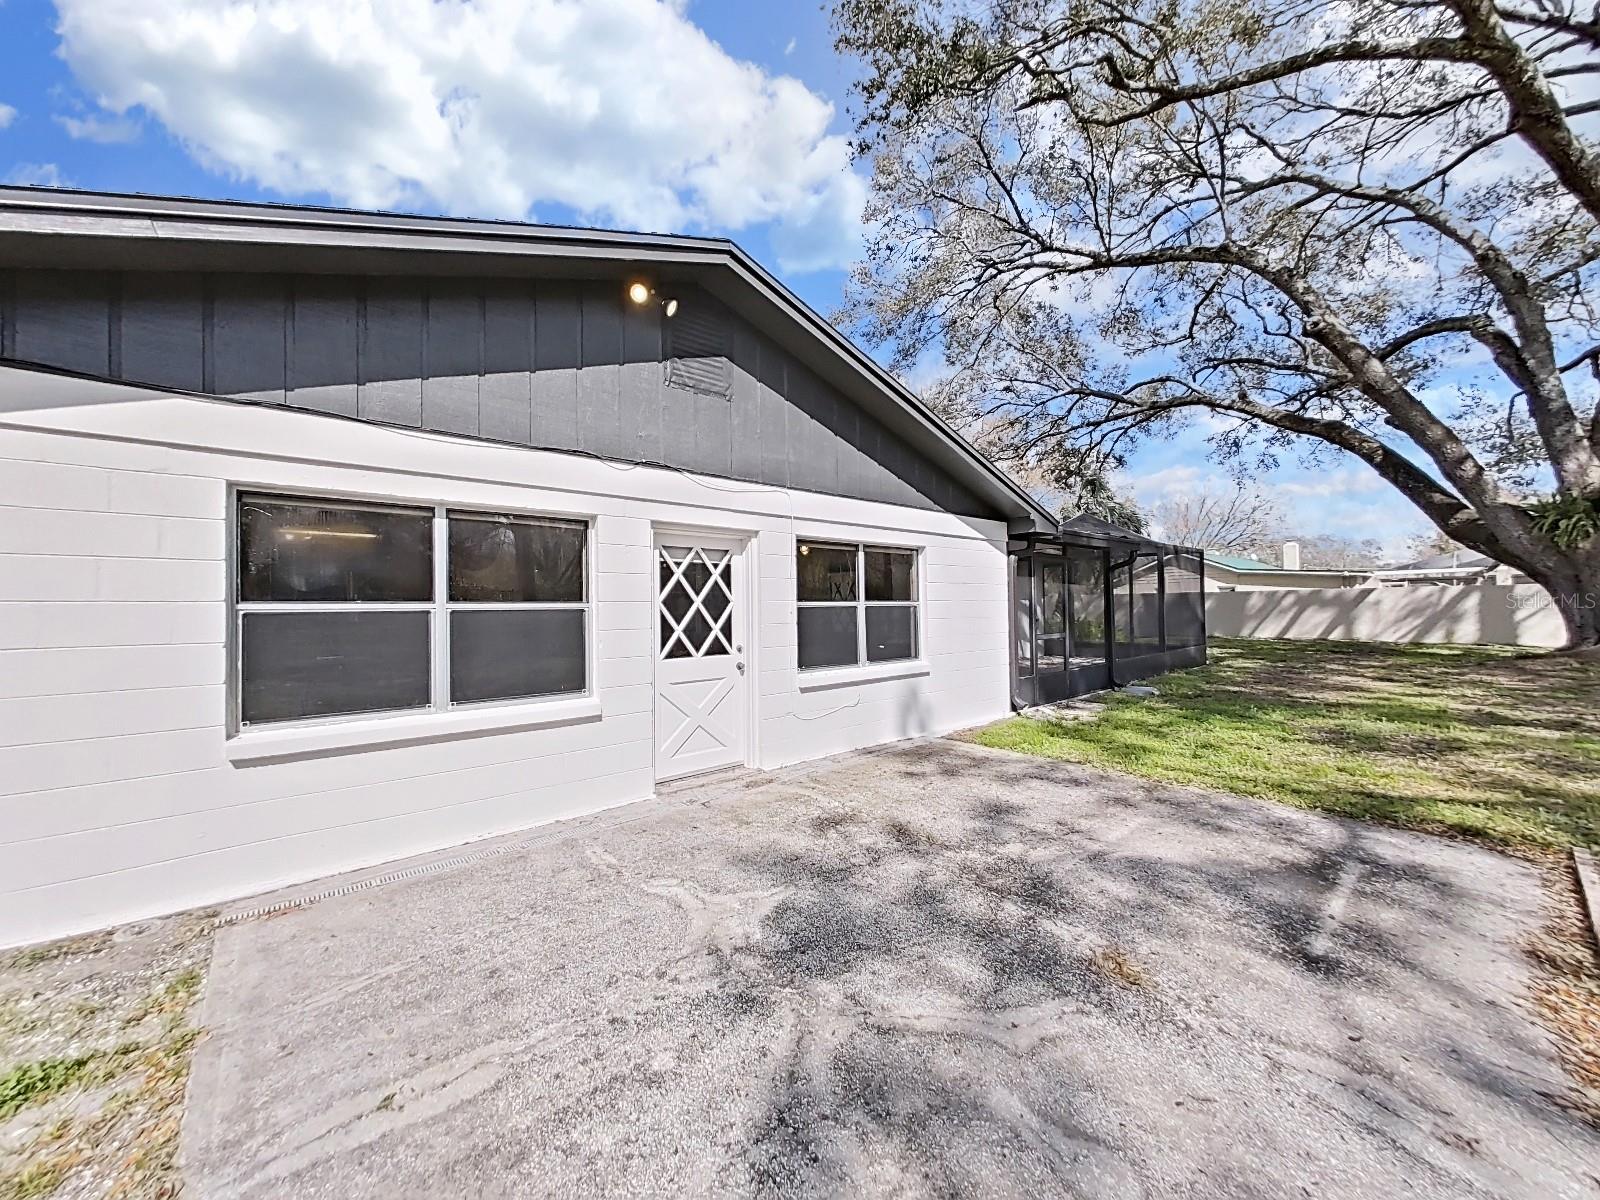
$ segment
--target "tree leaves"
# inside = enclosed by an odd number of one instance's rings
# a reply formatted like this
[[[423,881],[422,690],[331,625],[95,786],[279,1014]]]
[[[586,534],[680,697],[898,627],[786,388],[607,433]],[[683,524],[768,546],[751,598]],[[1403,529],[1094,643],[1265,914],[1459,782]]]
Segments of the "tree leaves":
[[[840,48],[862,60],[860,136],[874,163],[871,250],[849,293],[845,319],[903,366],[943,358],[942,402],[971,421],[1001,429],[1014,462],[1069,455],[1090,476],[1201,409],[1221,418],[1211,436],[1217,451],[1242,463],[1309,440],[1359,456],[1451,537],[1562,586],[1600,577],[1600,549],[1576,563],[1536,525],[1522,498],[1551,477],[1562,492],[1600,498],[1599,389],[1586,367],[1600,345],[1600,313],[1592,302],[1600,245],[1585,172],[1600,173],[1582,105],[1560,112],[1562,90],[1600,70],[1584,53],[1585,26],[1567,0],[1540,6],[1539,21],[1507,27],[1484,0],[1195,0],[839,0],[833,13]]]
[[[1535,527],[1558,547],[1564,550],[1574,550],[1593,540],[1600,531],[1600,504],[1587,498],[1566,493],[1529,506]]]

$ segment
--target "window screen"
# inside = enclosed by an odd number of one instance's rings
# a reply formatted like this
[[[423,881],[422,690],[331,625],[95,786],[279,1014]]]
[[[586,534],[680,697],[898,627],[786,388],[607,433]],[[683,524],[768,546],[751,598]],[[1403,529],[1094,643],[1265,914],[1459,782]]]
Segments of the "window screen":
[[[1190,647],[1203,645],[1205,640],[1203,603],[1204,599],[1201,559],[1199,555],[1183,552],[1174,552],[1167,555],[1165,563],[1165,591],[1166,639],[1168,647]]]
[[[1044,672],[1065,670],[1067,660],[1067,593],[1065,560],[1046,556],[1038,560],[1040,579],[1040,609],[1038,621],[1038,671]]]
[[[808,543],[800,543],[797,556],[797,599],[801,602],[854,602],[858,599],[857,576],[858,548]]]
[[[1110,578],[1110,585],[1112,604],[1113,636],[1119,655],[1125,655],[1133,644],[1133,620],[1131,560],[1126,559],[1113,565]]]
[[[483,610],[453,609],[450,615],[450,695],[454,702],[477,702],[584,692],[586,688],[586,614],[582,609],[500,608]]]
[[[1105,608],[1106,602],[1105,553],[1099,550],[1069,549],[1067,556],[1068,586],[1070,606],[1071,657],[1078,662],[1097,662],[1105,659]]]
[[[452,511],[448,513],[449,703],[456,705],[581,693],[587,690],[586,524],[579,522],[489,513]]]
[[[867,549],[864,553],[866,573],[866,600],[871,601],[916,601],[916,554],[910,551]]]
[[[918,557],[916,550],[800,541],[797,546],[797,633],[800,669],[847,666],[914,659],[919,655]]]
[[[1141,652],[1158,652],[1162,650],[1161,619],[1160,556],[1155,554],[1141,554],[1135,560],[1132,577],[1132,611],[1134,639]]]
[[[356,502],[240,494],[237,509],[237,620],[238,708],[240,723],[253,724],[426,708],[432,704],[434,570],[431,509],[381,506]]]
[[[1014,590],[1013,598],[1014,608],[1015,662],[1018,676],[1025,678],[1034,674],[1033,625],[1033,558],[1020,556],[1015,561]]]
[[[917,612],[915,606],[873,605],[866,608],[867,659],[870,663],[913,659],[917,657]]]
[[[799,609],[797,627],[800,669],[855,665],[860,662],[857,627],[857,606],[806,606]]]
[[[451,601],[519,603],[530,602],[580,603],[584,602],[586,527],[580,522],[564,522],[492,515],[451,513],[449,520],[449,597]]]
[[[363,611],[352,607],[343,611],[272,612],[246,611],[241,616],[241,719],[249,724],[429,707],[431,699],[430,614],[426,611]]]
[[[238,599],[242,602],[426,602],[433,597],[432,510],[392,509],[349,504],[287,501],[242,495],[239,506],[239,564]]]
[[[587,525],[576,521],[311,498],[240,494],[237,507],[236,652],[239,720],[245,725],[389,712],[442,709],[452,704],[525,699],[587,691]],[[435,563],[435,529],[443,537],[446,561]]]

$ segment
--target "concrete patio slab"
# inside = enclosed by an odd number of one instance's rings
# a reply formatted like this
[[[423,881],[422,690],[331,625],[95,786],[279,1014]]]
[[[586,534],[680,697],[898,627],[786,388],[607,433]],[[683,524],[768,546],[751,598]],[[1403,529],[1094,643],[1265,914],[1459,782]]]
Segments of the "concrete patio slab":
[[[1594,1197],[1600,1138],[1550,1102],[1565,1086],[1543,1033],[1522,1011],[1530,969],[1519,948],[1539,906],[1538,878],[1529,867],[1474,847],[937,740],[685,789],[616,817],[549,829],[513,850],[232,925],[220,931],[201,1019],[210,1032],[196,1059],[183,1150],[189,1184],[200,1197],[621,1196],[1541,1197]]]

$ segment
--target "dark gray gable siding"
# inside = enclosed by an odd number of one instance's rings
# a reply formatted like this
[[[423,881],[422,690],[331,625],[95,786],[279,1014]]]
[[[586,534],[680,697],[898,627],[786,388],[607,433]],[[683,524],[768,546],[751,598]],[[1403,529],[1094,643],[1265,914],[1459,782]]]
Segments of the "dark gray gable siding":
[[[821,380],[807,366],[701,291],[680,288],[681,315],[695,314],[694,363],[674,362],[672,337],[658,308],[631,306],[615,282],[488,279],[106,273],[19,269],[0,276],[0,354],[17,360],[187,391],[202,391],[393,425],[677,468],[740,480],[975,516],[997,515],[971,492]],[[705,358],[708,343],[727,353],[726,368]],[[725,396],[704,384],[726,377]]]

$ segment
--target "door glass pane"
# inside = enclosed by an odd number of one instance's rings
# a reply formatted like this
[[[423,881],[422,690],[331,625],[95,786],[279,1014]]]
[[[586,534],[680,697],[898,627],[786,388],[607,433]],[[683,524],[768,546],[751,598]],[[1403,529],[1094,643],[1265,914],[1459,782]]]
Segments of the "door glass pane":
[[[362,506],[241,496],[239,502],[239,600],[246,602],[317,601],[399,602],[432,600],[432,512],[425,510],[391,511]]]
[[[914,552],[870,549],[864,550],[866,582],[866,600],[871,601],[916,601],[916,557]]]
[[[799,607],[797,627],[799,669],[852,665],[858,664],[857,631],[857,608],[852,606]]]
[[[712,629],[712,636],[702,644],[702,656],[732,654],[732,589],[731,562],[725,560],[715,564],[711,571],[711,582],[701,596],[701,609],[706,614]]]
[[[843,602],[858,600],[856,569],[856,548],[801,542],[797,550],[797,599],[802,602]]]
[[[450,513],[449,519],[449,598],[454,601],[481,602],[535,602],[580,603],[584,601],[586,526],[582,523],[487,515]]]
[[[246,612],[241,616],[241,719],[251,724],[307,718],[427,707],[430,702],[430,617],[427,612],[350,610],[339,612]]]
[[[450,660],[451,700],[456,703],[523,698],[582,692],[586,689],[585,612],[579,609],[454,610],[450,615]]]
[[[663,547],[658,554],[658,581],[660,637],[659,644],[665,658],[690,657],[691,653],[689,638],[703,638],[707,630],[703,619],[694,618],[694,623],[685,626],[693,613],[693,605],[687,590],[675,585],[676,574],[690,553],[690,549],[683,547]],[[684,637],[677,636],[680,627],[684,629]]]
[[[732,654],[732,557],[726,550],[683,547],[662,547],[658,562],[660,598],[659,621],[661,655],[665,658],[701,657]]]
[[[869,662],[883,662],[913,659],[917,656],[916,611],[914,606],[875,606],[866,608],[867,658]]]

